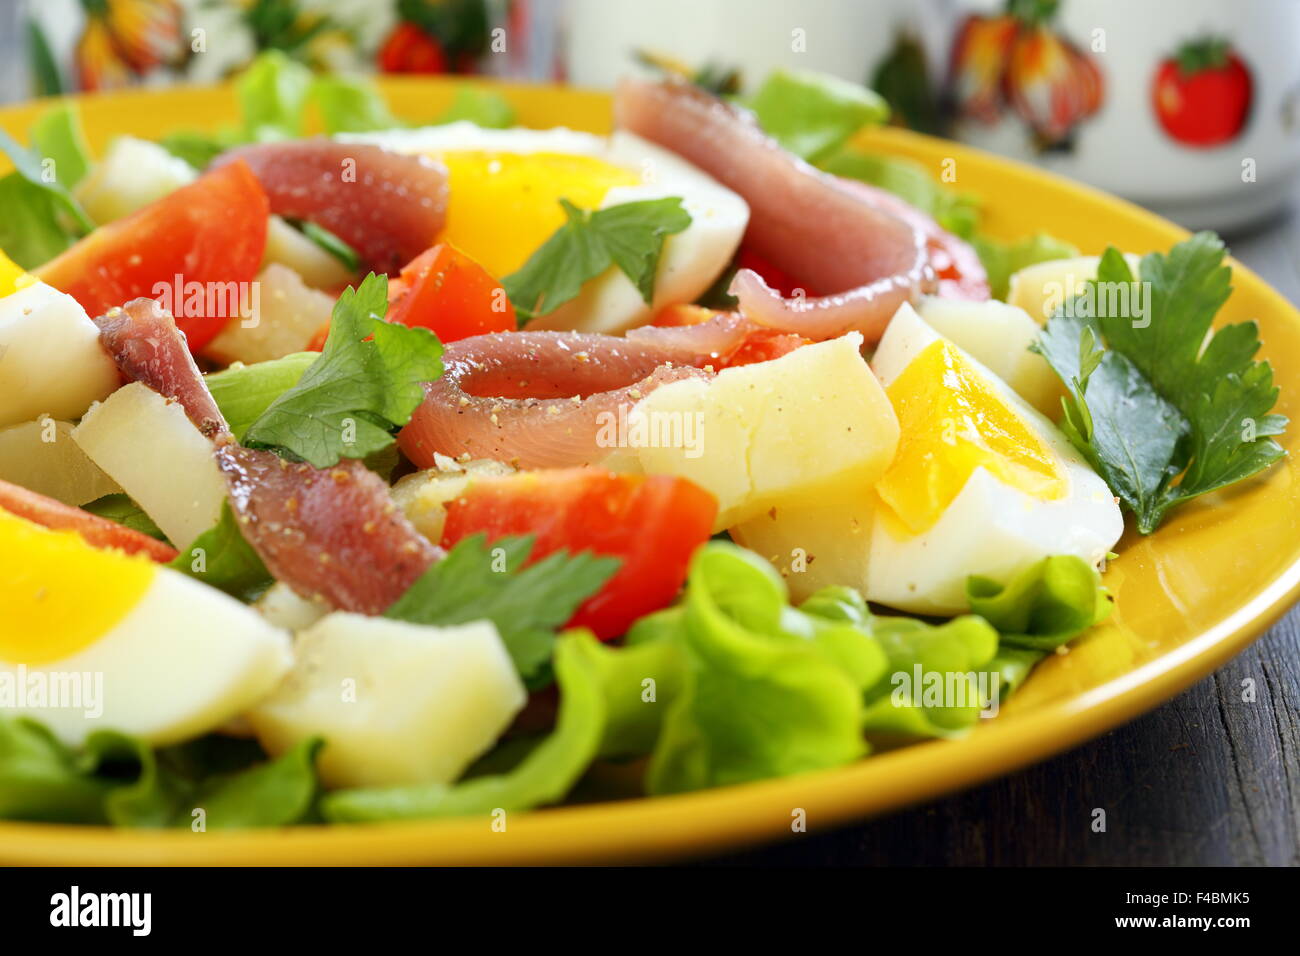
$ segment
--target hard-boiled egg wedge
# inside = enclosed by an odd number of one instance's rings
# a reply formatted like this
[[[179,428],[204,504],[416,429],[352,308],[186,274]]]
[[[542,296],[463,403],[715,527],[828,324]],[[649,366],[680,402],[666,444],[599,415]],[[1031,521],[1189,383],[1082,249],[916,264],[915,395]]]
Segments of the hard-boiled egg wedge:
[[[660,307],[693,301],[706,290],[729,263],[748,222],[748,207],[741,198],[677,156],[631,134],[619,132],[607,138],[567,130],[483,129],[465,121],[437,127],[350,136],[403,152],[425,154],[441,160],[450,172],[450,200],[447,223],[440,239],[454,244],[499,279],[513,273],[566,222],[560,198],[588,210],[655,198],[680,197],[693,222],[685,231],[666,238],[658,268],[652,305],[646,303],[630,280],[615,267],[588,282],[576,298],[533,323],[532,327],[614,333],[646,322]]]
[[[138,736],[157,746],[205,734],[246,710],[273,689],[291,665],[288,636],[238,601],[197,581],[141,557],[91,547],[72,531],[50,531],[0,510],[0,714],[33,716],[71,746],[97,730],[111,729]]]
[[[1029,349],[1041,333],[1041,327],[1023,309],[994,300],[981,302],[925,296],[917,306],[919,315],[933,329],[982,363],[1034,408],[1048,416],[1059,415],[1065,391],[1058,377],[1042,356]]]
[[[115,364],[99,343],[98,329],[75,299],[40,282],[24,283],[19,277],[17,290],[0,298],[0,427],[38,419],[42,414],[64,419],[79,418],[92,402],[107,396],[120,382]]]
[[[444,629],[338,612],[328,615],[297,636],[295,668],[276,691],[248,714],[259,741],[274,756],[306,738],[320,735],[327,741],[317,764],[323,782],[334,787],[454,782],[471,762],[493,745],[528,697],[494,625],[484,621]]]
[[[1054,426],[971,356],[935,332],[906,304],[894,316],[871,363],[899,416],[901,435],[897,455],[875,488],[879,503],[873,527],[867,586],[868,598],[902,610],[921,613],[958,613],[966,608],[965,581],[973,573],[1004,581],[1027,564],[1047,555],[1073,554],[1097,565],[1122,534],[1123,519],[1112,493]]]

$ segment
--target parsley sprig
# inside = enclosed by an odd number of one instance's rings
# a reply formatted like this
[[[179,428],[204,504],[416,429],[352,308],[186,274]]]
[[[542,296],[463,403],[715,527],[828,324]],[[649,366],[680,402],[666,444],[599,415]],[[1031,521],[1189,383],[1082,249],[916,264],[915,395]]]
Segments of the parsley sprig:
[[[365,458],[393,445],[393,431],[405,424],[424,398],[423,384],[442,375],[441,344],[429,330],[386,322],[382,319],[387,307],[387,277],[370,274],[356,289],[347,288],[333,309],[329,334],[320,357],[307,368],[295,386],[280,394],[248,429],[243,438],[245,445],[271,448],[324,469],[344,458]]]
[[[434,563],[385,613],[386,617],[420,624],[448,626],[486,619],[494,623],[519,673],[532,689],[549,682],[549,665],[557,628],[563,627],[584,600],[597,592],[622,564],[619,558],[597,556],[590,552],[572,554],[559,550],[530,565],[526,565],[535,541],[531,536],[499,538],[489,546],[483,533],[459,541],[442,561]]]
[[[596,211],[583,210],[565,199],[559,200],[568,220],[518,270],[503,280],[503,286],[521,321],[548,314],[578,295],[583,284],[615,264],[632,281],[647,304],[652,303],[654,282],[665,239],[686,229],[693,222],[678,196],[619,204]]]
[[[1152,533],[1176,505],[1248,478],[1280,459],[1286,453],[1272,437],[1283,433],[1288,419],[1270,412],[1278,396],[1269,362],[1253,359],[1261,344],[1254,321],[1225,326],[1207,338],[1215,315],[1231,293],[1231,270],[1224,262],[1226,251],[1220,238],[1205,231],[1173,247],[1167,255],[1152,253],[1143,258],[1136,278],[1118,249],[1108,248],[1087,291],[1052,316],[1035,346],[1067,386],[1062,428],[1136,518],[1139,532]]]

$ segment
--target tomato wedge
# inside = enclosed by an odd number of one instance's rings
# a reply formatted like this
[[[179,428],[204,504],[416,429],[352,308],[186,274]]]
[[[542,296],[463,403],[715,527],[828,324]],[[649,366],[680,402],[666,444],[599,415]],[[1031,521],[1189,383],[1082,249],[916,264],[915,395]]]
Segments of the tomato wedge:
[[[256,277],[265,248],[269,207],[267,197],[246,164],[239,160],[207,174],[125,218],[104,225],[35,272],[39,279],[73,296],[93,318],[140,296],[159,298],[171,307],[178,327],[186,334],[190,350],[196,353],[238,313],[241,296],[247,302],[246,285]]]
[[[429,328],[444,344],[482,334],[517,330],[516,314],[502,286],[474,260],[448,243],[440,243],[422,253],[402,268],[398,276],[389,280],[387,321],[409,326]],[[307,346],[308,350],[322,351],[329,327],[326,322],[315,334]]]
[[[692,552],[710,537],[717,510],[715,497],[687,480],[671,476],[618,474],[598,469],[578,468],[527,472],[473,480],[462,496],[449,503],[441,545],[449,548],[466,536],[484,532],[490,541],[506,535],[536,535],[532,561],[561,549],[576,553],[588,550],[621,558],[622,566],[600,591],[584,602],[568,624],[590,628],[603,641],[623,635],[635,620],[672,602],[684,582]]]
[[[6,481],[0,480],[0,508],[19,517],[53,530],[73,530],[93,547],[118,549],[130,554],[142,554],[157,562],[166,563],[177,557],[177,551],[168,544],[107,519]]]
[[[474,260],[447,243],[440,243],[423,252],[403,268],[398,279],[390,285],[390,304],[387,320],[405,325],[429,328],[445,343],[481,334],[515,330],[517,326],[516,314],[502,286]]]

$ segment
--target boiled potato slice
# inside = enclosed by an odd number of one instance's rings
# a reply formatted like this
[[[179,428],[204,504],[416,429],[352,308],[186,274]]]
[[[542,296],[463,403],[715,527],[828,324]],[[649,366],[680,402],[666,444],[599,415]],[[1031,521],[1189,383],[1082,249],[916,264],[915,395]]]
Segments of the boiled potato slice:
[[[275,264],[283,265],[297,273],[308,286],[317,289],[334,290],[354,282],[356,277],[339,259],[323,249],[319,245],[277,215],[269,218],[266,246],[263,259],[263,267]]]
[[[193,181],[198,174],[192,167],[157,144],[127,136],[120,136],[113,141],[104,157],[76,187],[75,192],[83,207],[93,220],[101,225],[126,216]]]
[[[887,468],[897,447],[900,427],[888,398],[860,354],[862,335],[852,332],[840,338],[803,347],[772,361],[725,370],[711,380],[689,379],[662,386],[637,404],[628,415],[627,439],[647,474],[664,473],[685,477],[714,494],[719,501],[718,529],[729,527],[777,506],[805,503],[871,486]]]
[[[120,487],[89,459],[72,438],[73,424],[46,418],[0,429],[0,478],[73,506],[80,506],[109,494],[120,492]]]
[[[75,299],[43,283],[34,283],[0,299],[0,427],[36,420],[46,414],[56,419],[78,419],[93,402],[108,395],[119,383],[118,369],[100,344],[98,329]]]
[[[460,495],[475,477],[492,477],[510,474],[515,470],[506,464],[488,459],[477,460],[461,463],[438,455],[439,467],[418,472],[403,477],[391,489],[392,498],[415,528],[436,545],[441,539],[446,517],[446,503]]]
[[[730,536],[738,543],[768,560],[786,581],[793,601],[801,601],[820,588],[835,585],[848,585],[866,591],[872,535],[875,495],[865,489],[856,495],[798,504],[778,506],[729,529]]]
[[[330,787],[371,786],[454,782],[472,761],[489,749],[523,706],[527,695],[494,625],[485,621],[442,629],[336,611],[300,634],[295,647],[296,666],[276,691],[247,714],[262,746],[272,755],[281,754],[306,737],[321,736],[327,741],[318,761],[321,780]]]
[[[183,550],[217,522],[226,493],[225,483],[214,460],[211,443],[192,424],[181,407],[138,382],[127,385],[90,409],[71,435],[81,449],[143,509],[176,547]]]
[[[254,364],[305,350],[315,333],[330,319],[335,300],[332,296],[308,287],[293,269],[279,264],[270,264],[256,278],[256,296],[251,313],[232,320],[204,349],[204,354],[224,364],[239,362]]]
[[[925,297],[917,308],[917,313],[936,331],[969,353],[994,373],[1037,410],[1052,418],[1060,414],[1060,398],[1066,393],[1058,377],[1042,356],[1029,350],[1042,329],[1023,309],[994,300],[983,302]]]
[[[1081,292],[1086,282],[1096,278],[1100,256],[1085,256],[1038,263],[1016,272],[1010,277],[1007,303],[1021,308],[1037,323],[1044,324],[1065,300]],[[1136,277],[1141,257],[1126,252],[1125,258]]]

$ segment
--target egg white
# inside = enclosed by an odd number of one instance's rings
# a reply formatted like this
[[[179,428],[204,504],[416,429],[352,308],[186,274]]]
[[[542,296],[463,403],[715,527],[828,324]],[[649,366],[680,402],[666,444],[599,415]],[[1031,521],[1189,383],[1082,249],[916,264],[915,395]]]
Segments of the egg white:
[[[630,171],[640,179],[639,184],[611,187],[600,208],[656,198],[680,197],[693,222],[685,230],[666,238],[656,275],[652,304],[647,304],[629,278],[613,266],[584,285],[579,295],[550,314],[533,320],[529,328],[615,333],[649,322],[657,310],[669,305],[692,302],[708,289],[732,260],[747,225],[749,212],[745,200],[678,156],[632,134],[620,130],[607,138],[562,128],[544,130],[516,129],[490,130],[463,121],[442,126],[349,135],[346,140],[372,143],[403,153],[427,153],[452,150],[480,150],[513,153],[563,153],[593,157]]]
[[[136,605],[93,643],[62,659],[23,666],[0,660],[0,671],[17,678],[44,680],[82,675],[101,684],[96,716],[89,716],[85,706],[28,706],[6,707],[6,713],[29,716],[43,723],[62,741],[75,747],[97,730],[111,729],[139,737],[151,745],[165,745],[198,736],[225,724],[271,692],[290,667],[292,659],[288,634],[266,622],[260,614],[231,597],[179,572],[159,567]]]
[[[1033,409],[976,359],[957,349],[975,370],[983,374],[997,395],[1037,433],[1056,455],[1068,487],[1063,497],[1047,501],[1010,486],[984,468],[978,468],[935,524],[919,534],[908,534],[899,523],[880,516],[873,523],[866,586],[867,598],[910,613],[953,614],[966,610],[965,583],[968,575],[978,574],[1004,582],[1029,564],[1049,555],[1075,555],[1097,566],[1123,533],[1123,517],[1111,490],[1048,419]],[[926,347],[942,338],[906,304],[895,314],[872,360],[872,367],[886,389]]]

